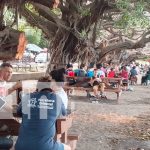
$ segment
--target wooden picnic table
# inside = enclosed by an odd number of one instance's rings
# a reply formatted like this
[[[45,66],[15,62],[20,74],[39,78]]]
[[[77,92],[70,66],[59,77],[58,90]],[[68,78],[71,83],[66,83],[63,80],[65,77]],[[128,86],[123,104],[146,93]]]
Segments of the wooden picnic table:
[[[105,87],[106,86],[104,90],[106,92],[113,92],[117,94],[117,99],[118,101],[122,92],[122,86],[121,88],[122,82],[122,78],[112,78],[104,77],[103,79],[102,77],[102,82],[105,83]],[[77,83],[73,85],[68,85],[67,83],[64,87],[64,88],[66,91],[73,90],[78,90],[82,91],[91,92],[93,91],[92,87],[88,86],[90,87],[86,87],[82,86],[83,84],[87,82],[87,83],[89,82],[91,78],[87,77],[73,77],[65,76],[67,80],[71,79],[71,78],[77,81]],[[108,85],[113,83],[116,86],[112,87],[111,85]]]
[[[5,130],[7,131],[0,131],[0,136],[5,135],[7,135],[18,136],[19,132],[19,130],[21,123],[21,118],[16,116],[10,119],[0,119],[0,123],[2,124],[2,123],[6,125],[7,126],[9,127]],[[72,118],[70,117],[61,117],[63,118],[58,118],[56,122],[56,134],[60,134],[59,135],[66,132],[72,125]],[[64,140],[63,138],[64,143],[66,142],[65,138]]]
[[[56,133],[55,137],[57,141],[61,141],[63,143],[67,144],[69,143],[71,145],[72,149],[73,150],[75,149],[77,140],[78,140],[79,136],[75,135],[68,134],[68,131],[69,129],[72,125],[72,120],[73,120],[71,116],[72,115],[67,115],[69,116],[62,117],[57,119],[56,124]],[[6,130],[4,131],[0,131],[0,136],[10,136],[8,135],[14,136],[18,136],[19,132],[19,130],[21,123],[21,118],[19,117],[15,114],[14,115],[11,119],[0,119],[0,124],[3,124],[7,126]]]

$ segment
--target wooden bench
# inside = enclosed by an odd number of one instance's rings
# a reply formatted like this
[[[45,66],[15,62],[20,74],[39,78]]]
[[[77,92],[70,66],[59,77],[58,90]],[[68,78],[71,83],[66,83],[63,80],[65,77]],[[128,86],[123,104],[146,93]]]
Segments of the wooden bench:
[[[137,80],[138,80],[136,76],[132,76],[134,77],[130,77],[130,84],[132,85],[136,85],[137,84]]]
[[[118,101],[122,92],[121,83],[122,85],[122,79],[120,78],[110,78],[104,77],[106,78],[102,78],[102,82],[104,82],[106,86],[105,90],[103,91],[108,92],[113,92],[117,94],[117,99]],[[71,78],[77,81],[77,83],[73,85],[68,85],[67,83],[64,87],[65,90],[67,91],[71,90],[75,90],[86,91],[88,94],[88,92],[92,92],[93,91],[92,87],[88,86],[90,87],[83,87],[82,85],[86,82],[88,83],[91,79],[92,78],[84,77],[72,77],[66,76],[67,81]],[[116,85],[113,87],[110,85],[112,84]]]
[[[72,117],[70,116],[66,116],[68,117],[65,117],[57,119],[56,124],[56,136],[55,136],[57,141],[61,141],[62,143],[69,144],[71,146],[71,150],[75,150],[77,141],[79,138],[79,136],[78,135],[68,134],[68,130],[72,125]],[[0,123],[6,125],[7,127],[5,131],[0,131],[0,136],[10,136],[8,135],[14,136],[18,136],[19,132],[20,124],[21,120],[22,119],[18,117],[14,117],[11,119],[0,119]]]
[[[70,145],[72,150],[75,150],[77,142],[79,138],[79,136],[74,134],[68,134],[68,130],[72,125],[72,117],[68,116],[70,117],[61,118],[57,119],[56,128],[56,134],[57,132],[56,140],[59,141],[59,140],[63,143]]]

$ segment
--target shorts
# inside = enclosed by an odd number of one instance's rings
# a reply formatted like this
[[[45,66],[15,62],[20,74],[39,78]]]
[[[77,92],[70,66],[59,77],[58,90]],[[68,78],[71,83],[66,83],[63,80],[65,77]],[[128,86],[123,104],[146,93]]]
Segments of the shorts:
[[[128,80],[126,79],[125,78],[122,82],[123,85],[126,86],[128,85]]]
[[[93,90],[95,90],[104,91],[105,85],[106,84],[102,82],[100,83],[98,84],[100,85],[95,85],[93,86]]]

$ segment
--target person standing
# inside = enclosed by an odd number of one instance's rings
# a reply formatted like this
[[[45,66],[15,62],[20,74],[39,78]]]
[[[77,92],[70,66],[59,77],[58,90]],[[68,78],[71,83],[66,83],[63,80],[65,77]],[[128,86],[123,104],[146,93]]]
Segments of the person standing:
[[[133,85],[137,84],[137,78],[138,72],[137,74],[136,66],[133,66],[131,70],[130,71],[130,78],[131,84],[135,84]]]

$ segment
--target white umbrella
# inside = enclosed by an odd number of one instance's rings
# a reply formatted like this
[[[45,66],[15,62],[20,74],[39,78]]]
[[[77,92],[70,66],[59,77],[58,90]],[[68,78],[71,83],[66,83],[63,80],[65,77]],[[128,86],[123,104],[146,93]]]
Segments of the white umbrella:
[[[43,49],[38,46],[34,44],[27,44],[26,46],[26,50],[29,51],[40,53],[42,50]]]

